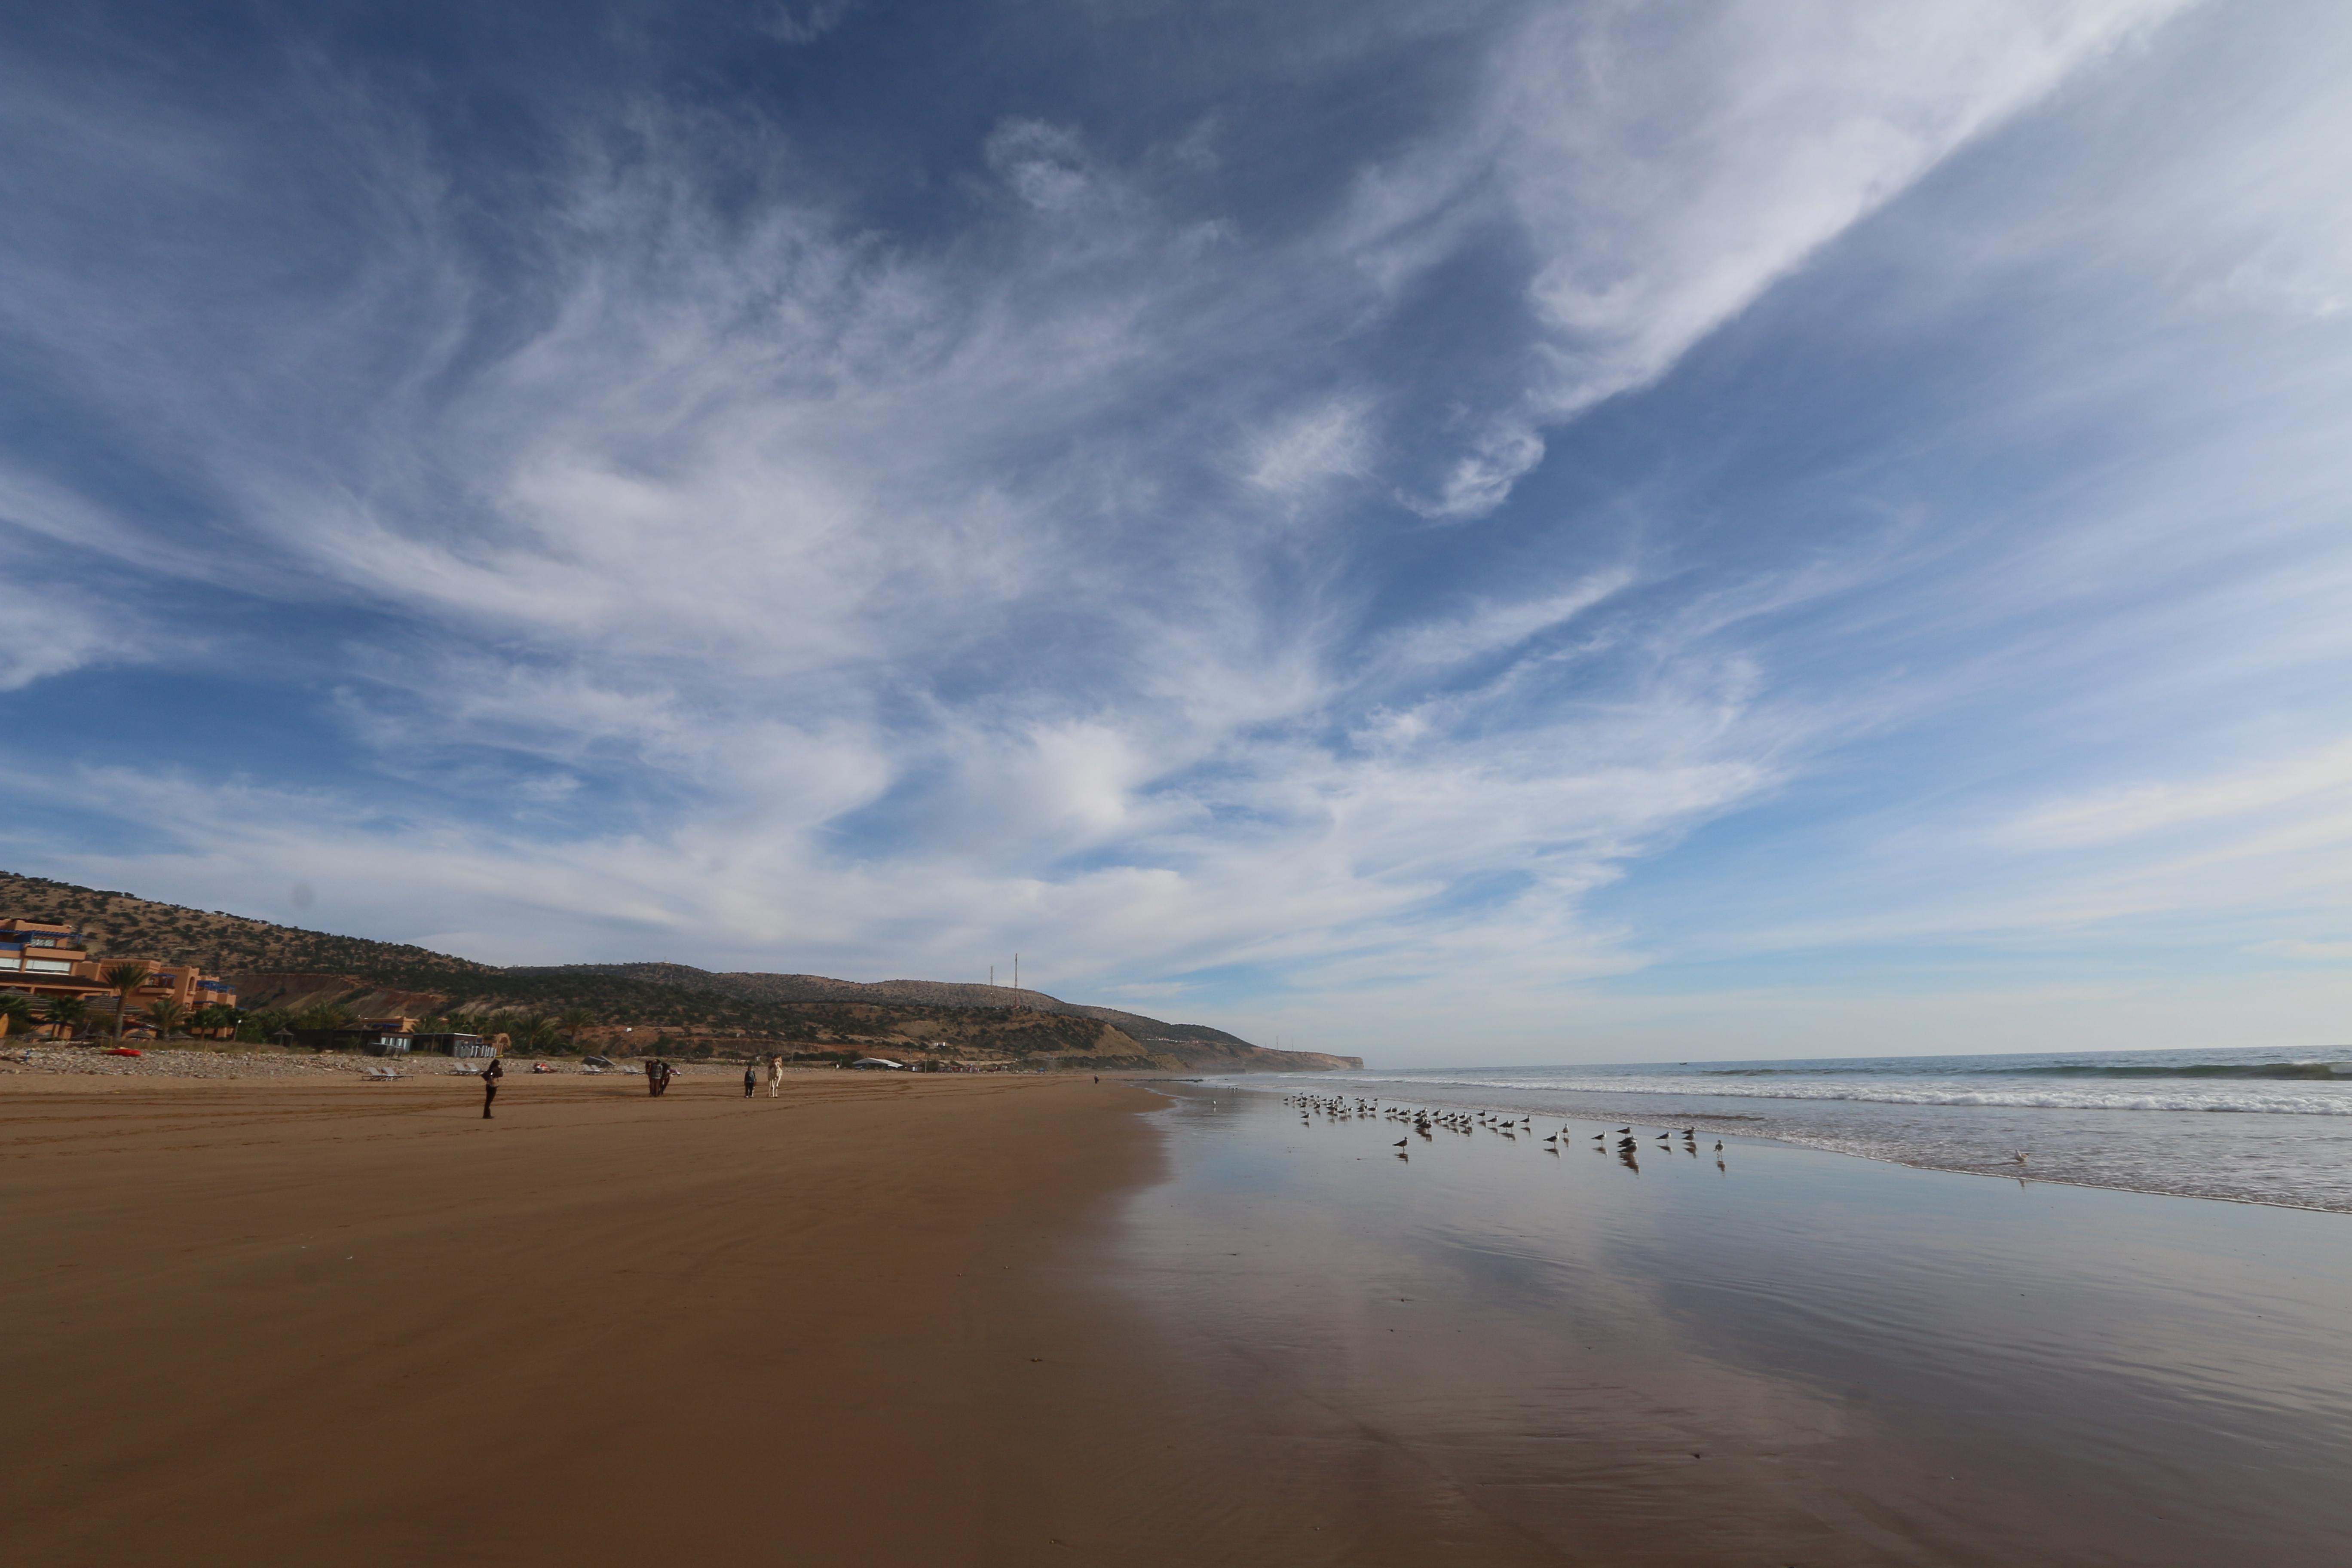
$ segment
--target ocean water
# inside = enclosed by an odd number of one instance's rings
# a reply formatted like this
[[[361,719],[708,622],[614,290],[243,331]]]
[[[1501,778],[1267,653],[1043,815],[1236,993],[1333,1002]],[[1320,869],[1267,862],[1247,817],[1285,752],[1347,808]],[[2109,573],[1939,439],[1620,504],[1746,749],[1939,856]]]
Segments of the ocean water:
[[[2318,1050],[2227,1049],[1664,1063],[1471,1069],[1410,1069],[1252,1077],[1248,1086],[1360,1095],[1393,1104],[1473,1107],[1584,1122],[1580,1138],[1614,1126],[1701,1128],[1715,1136],[1759,1137],[1909,1165],[2102,1187],[2352,1212],[2352,1047]]]

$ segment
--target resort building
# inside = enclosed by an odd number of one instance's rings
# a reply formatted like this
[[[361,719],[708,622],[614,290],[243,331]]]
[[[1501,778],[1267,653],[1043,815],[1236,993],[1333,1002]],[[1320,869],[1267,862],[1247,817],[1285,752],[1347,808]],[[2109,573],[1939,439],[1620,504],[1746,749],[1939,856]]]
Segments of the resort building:
[[[147,968],[147,979],[128,998],[128,1011],[133,1019],[154,1002],[173,1000],[192,1014],[208,1005],[236,1005],[236,987],[192,964],[177,964],[116,955],[91,956],[85,939],[66,924],[17,918],[0,919],[0,991],[18,993],[39,1001],[58,997],[78,997],[109,1005],[119,994],[100,976],[103,969],[119,963],[142,963]]]

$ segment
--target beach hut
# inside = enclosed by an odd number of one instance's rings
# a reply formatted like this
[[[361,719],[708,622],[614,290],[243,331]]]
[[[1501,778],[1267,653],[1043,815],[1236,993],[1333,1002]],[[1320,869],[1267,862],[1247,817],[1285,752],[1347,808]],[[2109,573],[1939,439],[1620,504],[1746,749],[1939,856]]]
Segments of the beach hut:
[[[479,1035],[467,1033],[428,1033],[413,1036],[414,1048],[457,1058],[488,1058],[498,1054],[491,1043]]]

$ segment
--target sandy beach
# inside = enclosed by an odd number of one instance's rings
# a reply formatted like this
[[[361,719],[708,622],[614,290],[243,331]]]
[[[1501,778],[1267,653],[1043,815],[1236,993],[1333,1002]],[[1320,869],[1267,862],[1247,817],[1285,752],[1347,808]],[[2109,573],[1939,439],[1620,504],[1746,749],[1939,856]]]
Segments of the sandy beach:
[[[1046,1260],[1105,1217],[1107,1196],[1151,1174],[1157,1152],[1133,1123],[1153,1096],[1087,1080],[797,1077],[779,1101],[716,1075],[684,1079],[661,1100],[614,1079],[511,1077],[488,1123],[475,1084],[439,1077],[383,1085],[19,1077],[6,1082],[0,1237],[11,1277],[5,1333],[9,1399],[0,1556],[12,1563],[555,1563],[746,1560],[760,1555],[835,1562],[987,1561],[1002,1535],[1003,1481],[1084,1468],[1086,1431],[1036,1417],[1103,1345],[1066,1320],[1049,1340],[1030,1329]]]
[[[2352,1388],[2333,1348],[2351,1323],[2352,1259],[2339,1216],[1990,1181],[1735,1140],[1724,1165],[1679,1149],[1638,1162],[1491,1136],[1412,1140],[1378,1117],[1304,1120],[1275,1094],[1201,1084],[795,1074],[776,1101],[712,1072],[651,1100],[640,1084],[576,1076],[512,1077],[488,1124],[472,1083],[11,1077],[0,1085],[0,1241],[9,1260],[0,1558],[13,1563],[2184,1563],[2281,1552],[2323,1561],[2352,1523],[2331,1479],[2352,1452]]]

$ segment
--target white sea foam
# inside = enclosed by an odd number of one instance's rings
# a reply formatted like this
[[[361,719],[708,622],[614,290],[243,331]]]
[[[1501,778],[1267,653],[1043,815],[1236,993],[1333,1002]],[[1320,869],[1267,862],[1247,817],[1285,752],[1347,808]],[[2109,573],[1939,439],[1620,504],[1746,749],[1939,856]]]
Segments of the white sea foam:
[[[1698,1077],[1442,1076],[1433,1074],[1382,1077],[1349,1074],[1352,1082],[1553,1092],[1874,1103],[1895,1105],[2019,1108],[2095,1110],[2352,1116],[2352,1086],[2322,1088],[2305,1083],[2272,1088],[2242,1080],[2170,1084],[2162,1089],[2032,1082],[2000,1086],[1954,1080],[1823,1080],[1790,1077],[1765,1082]]]

